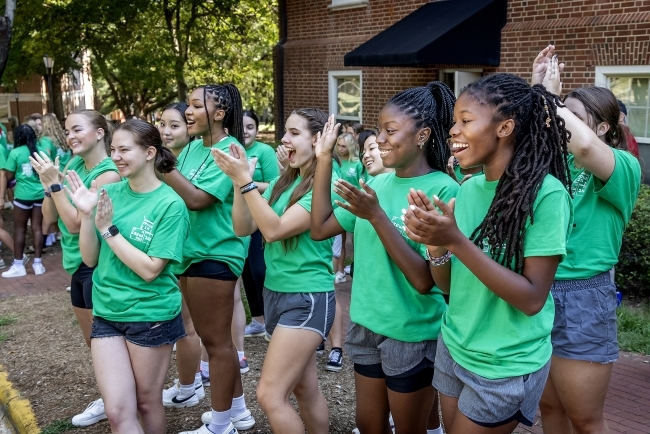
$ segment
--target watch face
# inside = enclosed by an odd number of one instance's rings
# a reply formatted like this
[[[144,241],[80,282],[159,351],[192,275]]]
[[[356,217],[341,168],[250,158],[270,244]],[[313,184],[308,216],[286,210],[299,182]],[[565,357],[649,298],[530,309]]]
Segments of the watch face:
[[[62,186],[59,184],[54,184],[50,186],[50,191],[53,192],[57,192],[62,190]]]
[[[108,230],[112,236],[119,234],[119,232],[118,228],[114,225],[110,227],[109,226]]]

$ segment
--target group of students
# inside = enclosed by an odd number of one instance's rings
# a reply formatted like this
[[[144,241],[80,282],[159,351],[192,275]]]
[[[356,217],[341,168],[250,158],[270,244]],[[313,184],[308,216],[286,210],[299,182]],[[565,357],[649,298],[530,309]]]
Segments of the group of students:
[[[30,152],[29,160],[46,193],[42,214],[52,221],[58,215],[65,269],[71,274],[72,304],[89,347],[102,400],[92,403],[75,421],[86,425],[107,416],[113,433],[165,433],[165,407],[194,406],[211,385],[211,411],[202,416],[203,426],[182,434],[232,434],[256,425],[244,399],[241,374],[247,367],[235,342],[244,329],[236,284],[241,275],[254,318],[270,339],[257,390],[257,400],[275,433],[328,433],[328,405],[318,386],[316,352],[335,322],[333,238],[353,233],[355,266],[345,353],[354,364],[357,430],[361,433],[441,433],[438,398],[446,433],[510,433],[520,423],[531,425],[539,404],[545,433],[607,433],[602,411],[613,362],[617,359],[615,287],[608,273],[617,262],[623,231],[631,215],[642,179],[639,160],[624,150],[625,135],[618,122],[620,110],[611,91],[594,87],[577,89],[559,99],[562,67],[550,45],[534,60],[532,83],[510,74],[487,75],[463,90],[457,101],[449,87],[437,81],[393,95],[379,115],[376,131],[357,132],[362,164],[334,118],[315,108],[295,109],[288,118],[277,159],[269,146],[254,141],[259,121],[252,112],[244,112],[238,90],[232,84],[200,86],[191,93],[188,104],[177,102],[163,111],[159,128],[140,120],[127,120],[112,133],[103,116],[87,109],[66,118],[67,143],[75,156],[64,166],[45,152]],[[179,380],[163,391],[174,342]],[[294,395],[299,414],[289,398]]]

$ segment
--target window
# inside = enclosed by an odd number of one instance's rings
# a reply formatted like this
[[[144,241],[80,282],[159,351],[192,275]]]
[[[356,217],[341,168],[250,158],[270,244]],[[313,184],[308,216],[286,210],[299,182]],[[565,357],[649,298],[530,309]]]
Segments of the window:
[[[613,92],[617,99],[621,100],[626,106],[628,111],[627,120],[628,125],[638,142],[643,143],[650,143],[650,66],[622,66],[600,67],[596,67],[596,85],[607,87]]]
[[[461,91],[468,85],[476,81],[482,77],[482,70],[480,69],[452,70],[446,69],[440,71],[440,81],[448,85],[457,98],[459,96]]]
[[[331,10],[338,10],[355,8],[366,7],[368,4],[368,0],[332,0],[330,5],[327,7]]]
[[[334,114],[338,120],[352,120],[362,123],[362,75],[361,71],[329,71],[329,107],[330,113]]]

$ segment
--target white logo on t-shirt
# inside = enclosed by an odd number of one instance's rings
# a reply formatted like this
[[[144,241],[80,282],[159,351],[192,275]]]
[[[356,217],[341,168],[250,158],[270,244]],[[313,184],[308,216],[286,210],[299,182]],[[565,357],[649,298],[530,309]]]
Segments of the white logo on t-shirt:
[[[30,163],[26,163],[21,165],[22,171],[22,175],[25,177],[29,177],[33,176],[33,168],[31,164]]]
[[[191,180],[196,179],[198,179],[200,177],[206,166],[204,162],[198,169],[193,169],[188,173],[187,178]]]
[[[574,196],[583,194],[585,192],[587,184],[589,180],[590,174],[586,171],[584,171],[573,181],[571,190],[573,195]]]
[[[356,168],[353,167],[349,167],[346,176],[348,177],[352,177],[356,178],[356,174],[357,174]]]
[[[145,215],[141,224],[140,227],[133,227],[130,234],[130,239],[134,240],[139,242],[146,243],[150,242],[153,236],[153,230],[154,222],[147,220]]]

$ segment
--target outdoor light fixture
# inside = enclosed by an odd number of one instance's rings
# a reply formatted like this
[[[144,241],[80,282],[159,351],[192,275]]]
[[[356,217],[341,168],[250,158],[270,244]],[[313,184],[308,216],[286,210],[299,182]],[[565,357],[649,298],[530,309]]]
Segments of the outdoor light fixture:
[[[53,114],[53,104],[52,81],[52,72],[54,60],[47,54],[43,54],[43,61],[46,68],[46,74],[48,87],[49,101],[49,112]]]

